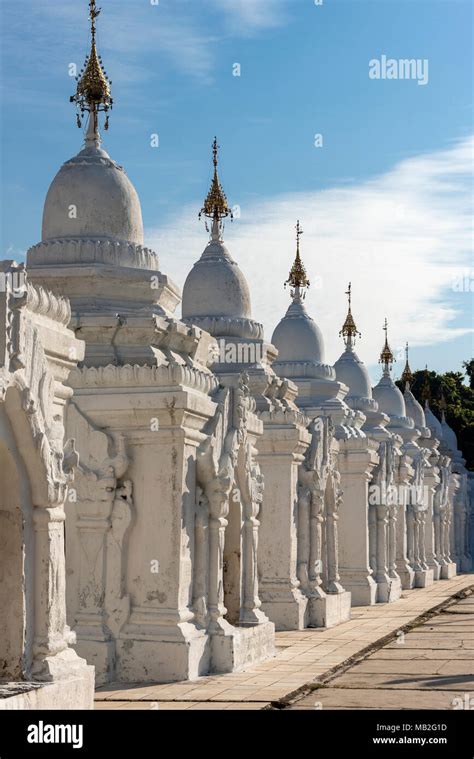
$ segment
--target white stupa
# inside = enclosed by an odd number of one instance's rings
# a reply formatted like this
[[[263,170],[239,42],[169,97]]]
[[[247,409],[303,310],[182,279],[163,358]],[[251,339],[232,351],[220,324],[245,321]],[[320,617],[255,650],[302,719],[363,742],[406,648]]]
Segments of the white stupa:
[[[425,408],[424,413],[426,421],[427,427],[431,430],[432,436],[442,443],[443,439],[443,429],[440,422],[431,410],[428,399],[426,399],[425,404]]]
[[[404,396],[394,382],[391,375],[391,369],[394,361],[394,357],[388,342],[388,323],[386,318],[383,328],[385,332],[385,342],[380,357],[379,361],[383,366],[383,371],[382,376],[378,384],[373,388],[373,397],[377,401],[379,410],[388,415],[390,419],[389,427],[412,429],[414,428],[414,422],[407,415]]]
[[[405,349],[406,361],[404,369],[400,379],[404,386],[404,398],[407,417],[413,420],[414,426],[422,438],[430,438],[431,432],[427,425],[424,411],[422,406],[415,397],[411,389],[411,385],[413,380],[413,376],[409,362],[409,347],[407,342]]]
[[[338,436],[358,435],[364,418],[350,409],[344,400],[347,390],[346,384],[337,378],[335,368],[325,362],[325,353],[323,336],[319,327],[307,311],[304,304],[306,292],[310,285],[300,254],[300,239],[303,232],[298,220],[296,228],[297,232],[297,242],[296,257],[285,285],[290,285],[291,303],[285,315],[274,330],[272,342],[278,350],[278,357],[274,364],[274,369],[279,375],[292,379],[298,387],[297,405],[309,414],[322,413],[323,408],[335,420]]]
[[[217,338],[230,336],[250,340],[263,338],[263,326],[251,319],[251,305],[249,288],[245,277],[236,261],[232,257],[223,240],[223,220],[233,216],[218,176],[218,146],[215,138],[213,145],[213,156],[214,174],[210,189],[199,216],[205,216],[211,223],[211,237],[201,257],[194,265],[187,277],[183,289],[182,312],[183,319],[204,329]]]
[[[85,364],[155,362],[153,348],[157,328],[155,319],[171,317],[180,299],[179,290],[173,282],[159,271],[159,262],[156,254],[144,246],[143,222],[139,197],[123,168],[116,163],[103,148],[99,127],[100,114],[105,116],[105,131],[108,127],[109,113],[113,105],[111,86],[96,47],[95,21],[100,11],[91,9],[91,48],[77,82],[76,92],[70,99],[76,105],[78,127],[86,126],[85,142],[78,154],[63,164],[51,183],[44,205],[41,242],[29,249],[27,256],[27,270],[32,281],[68,298],[71,305],[71,325],[86,343]]]
[[[381,440],[390,437],[385,428],[389,421],[389,417],[379,410],[377,402],[373,397],[371,384],[369,375],[365,365],[355,351],[355,344],[357,337],[361,335],[356,326],[352,312],[352,286],[350,282],[346,294],[348,298],[348,312],[342,328],[339,334],[344,340],[345,350],[335,364],[337,380],[344,383],[349,389],[345,402],[353,409],[363,412],[366,418],[363,429],[370,437]]]
[[[316,323],[306,310],[304,303],[306,291],[310,284],[300,255],[300,238],[303,233],[298,220],[297,225],[297,246],[296,257],[285,286],[289,284],[292,288],[291,293],[291,303],[284,317],[275,328],[272,338],[272,342],[278,350],[278,359],[277,364],[293,365],[291,376],[305,376],[308,366],[312,366],[316,370],[321,367],[323,377],[331,367],[324,364],[324,344],[322,332]],[[336,377],[333,372],[329,372],[332,378]]]
[[[218,145],[215,137],[212,147],[214,172],[211,186],[199,215],[205,217],[210,222],[210,239],[200,258],[194,265],[187,277],[183,288],[182,315],[183,322],[206,331],[216,339],[217,349],[215,354],[210,356],[210,363],[222,382],[234,382],[244,371],[259,411],[268,410],[275,406],[296,408],[292,402],[297,390],[293,385],[278,378],[272,368],[272,364],[277,354],[275,347],[265,341],[263,325],[252,319],[250,293],[246,279],[238,264],[232,257],[223,240],[224,220],[233,216],[218,176]]]
[[[464,471],[466,462],[460,449],[459,449],[457,437],[454,431],[448,423],[446,419],[446,413],[445,408],[446,404],[443,398],[443,401],[441,415],[442,443],[442,448],[448,453],[452,460],[456,471],[460,466]]]
[[[344,338],[345,350],[334,365],[337,379],[348,387],[349,391],[345,399],[350,406],[364,410],[371,407],[375,409],[376,405],[373,399],[369,374],[364,364],[355,352],[355,342],[360,333],[357,329],[352,313],[352,286],[350,282],[346,294],[348,298],[348,312],[340,334]]]

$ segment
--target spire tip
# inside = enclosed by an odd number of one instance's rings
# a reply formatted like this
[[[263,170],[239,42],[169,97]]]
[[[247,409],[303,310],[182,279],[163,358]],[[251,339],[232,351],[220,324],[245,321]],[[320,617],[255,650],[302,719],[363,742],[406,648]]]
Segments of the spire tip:
[[[89,17],[91,24],[91,48],[77,81],[76,93],[70,97],[70,102],[76,103],[77,117],[77,124],[80,129],[85,113],[89,113],[92,121],[92,128],[95,143],[100,140],[98,132],[98,113],[103,111],[106,115],[104,127],[107,131],[109,124],[109,117],[108,112],[113,108],[113,99],[111,95],[111,82],[108,78],[103,67],[101,56],[97,53],[96,42],[96,20],[102,10],[96,7],[96,0],[89,0]]]
[[[351,347],[355,341],[357,335],[361,338],[361,333],[357,329],[351,310],[352,298],[352,287],[351,282],[349,282],[348,289],[345,293],[348,298],[348,312],[344,323],[339,335],[343,337],[346,347]]]
[[[380,356],[379,363],[383,364],[384,370],[384,374],[388,374],[392,366],[395,361],[395,359],[388,342],[388,321],[386,317],[383,328],[385,332],[385,343]]]
[[[310,287],[310,282],[307,276],[305,268],[300,255],[300,238],[304,233],[299,220],[298,220],[295,228],[296,230],[296,257],[288,277],[283,286],[289,285],[295,289],[291,291],[291,296],[296,300],[301,299],[301,290],[303,290]]]
[[[222,223],[223,219],[229,216],[233,221],[233,214],[228,204],[227,198],[219,180],[218,171],[218,155],[219,145],[215,136],[212,146],[212,150],[214,173],[210,189],[204,203],[204,205],[199,214],[199,218],[204,216],[212,220],[212,239],[220,239],[220,234],[222,230]]]

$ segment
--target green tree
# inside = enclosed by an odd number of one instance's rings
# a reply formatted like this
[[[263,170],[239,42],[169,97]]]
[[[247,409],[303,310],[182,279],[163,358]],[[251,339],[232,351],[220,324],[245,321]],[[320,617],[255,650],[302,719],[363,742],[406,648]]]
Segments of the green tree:
[[[467,376],[469,377],[470,383],[470,388],[474,390],[474,359],[470,359],[472,360],[462,363],[466,371]]]
[[[433,371],[422,370],[414,372],[411,387],[413,394],[422,405],[428,397],[431,410],[440,420],[444,408],[447,422],[456,434],[458,442],[458,446],[466,460],[466,467],[474,472],[474,359],[463,363],[464,372],[448,372],[444,374],[439,374]],[[403,391],[402,381],[397,381],[398,387]],[[465,382],[468,377],[469,385]]]

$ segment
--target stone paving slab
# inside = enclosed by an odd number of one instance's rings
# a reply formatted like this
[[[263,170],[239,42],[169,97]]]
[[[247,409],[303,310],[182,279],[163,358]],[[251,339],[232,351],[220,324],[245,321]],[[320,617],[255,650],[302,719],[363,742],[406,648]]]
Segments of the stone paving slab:
[[[420,629],[420,634],[438,636],[438,637],[445,636],[450,636],[455,634],[459,634],[465,642],[469,643],[474,640],[473,625],[447,625],[441,624],[426,628]]]
[[[310,629],[277,633],[277,655],[271,660],[250,668],[245,672],[203,677],[194,681],[154,685],[150,684],[127,685],[111,684],[99,688],[96,693],[97,708],[149,708],[153,702],[160,710],[165,704],[188,709],[204,705],[208,708],[225,708],[223,704],[245,705],[246,709],[257,703],[261,709],[272,703],[282,703],[305,686],[328,675],[333,668],[341,666],[357,655],[362,655],[387,636],[396,634],[402,627],[466,589],[474,586],[474,574],[436,583],[428,588],[404,591],[401,599],[391,605],[383,604],[370,607],[356,607],[349,622],[328,630]],[[406,657],[413,653],[423,652],[434,647],[431,641],[436,640],[441,650],[447,645],[445,637],[436,632],[418,634],[409,632],[405,634]],[[474,648],[474,639],[463,639],[470,632],[460,631],[463,637],[458,646],[449,649],[451,655],[468,646]],[[394,648],[401,648],[397,643],[393,643]]]
[[[369,655],[346,670],[326,679],[322,686],[299,698],[291,705],[290,709],[448,709],[461,708],[474,697],[470,695],[474,690],[474,648],[471,643],[473,624],[458,624],[459,617],[455,614],[457,607],[468,608],[461,600],[442,611],[423,621],[411,632]],[[460,652],[464,658],[452,657]]]
[[[459,637],[452,637],[446,633],[445,635],[421,633],[418,632],[414,633],[408,633],[405,637],[404,648],[415,648],[448,649],[457,649],[461,648],[474,650],[474,638],[467,639]],[[389,649],[400,645],[397,641],[388,645]]]
[[[309,710],[320,709],[343,710],[373,710],[377,709],[400,710],[418,709],[437,710],[453,709],[456,703],[454,699],[459,698],[464,699],[464,690],[444,692],[440,691],[434,691],[367,689],[346,690],[334,688],[322,688],[316,690],[309,696],[292,706],[292,710]]]
[[[455,660],[465,660],[472,661],[473,653],[471,649],[435,649],[425,648],[407,649],[399,645],[396,649],[387,647],[381,649],[376,653],[372,655],[371,659],[402,660],[424,660],[429,659],[442,660],[442,659],[450,661]]]
[[[368,674],[360,673],[357,664],[351,673],[339,676],[331,685],[335,688],[365,689],[370,688],[433,690],[453,690],[474,691],[474,679],[472,675],[443,676],[435,673],[420,675],[404,675]]]
[[[154,710],[158,711],[181,710],[260,710],[269,705],[261,702],[243,702],[239,703],[235,702],[185,702],[171,701],[158,704],[154,702],[133,702],[127,701],[115,702],[100,701],[102,702],[96,702],[95,709],[104,710]]]
[[[466,661],[452,662],[444,660],[425,660],[415,659],[407,661],[381,659],[371,657],[357,665],[357,673],[362,674],[401,675],[412,675],[440,674],[440,673],[453,675],[458,674],[473,674],[474,663],[472,660]],[[448,665],[447,669],[444,668]]]
[[[371,656],[360,664],[357,664],[357,672],[362,673],[412,675],[437,674],[445,676],[450,675],[459,675],[474,676],[474,656],[464,660],[428,659],[414,659],[406,661],[384,659]]]

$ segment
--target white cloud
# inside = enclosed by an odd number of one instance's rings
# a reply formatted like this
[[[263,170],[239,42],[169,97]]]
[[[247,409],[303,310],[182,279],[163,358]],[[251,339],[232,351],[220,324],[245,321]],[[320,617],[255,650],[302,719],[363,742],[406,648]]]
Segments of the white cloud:
[[[427,346],[454,339],[472,330],[472,324],[462,328],[451,325],[466,293],[454,294],[452,286],[454,278],[471,267],[472,228],[471,223],[472,206],[471,185],[473,139],[465,139],[444,150],[403,160],[385,174],[353,186],[270,198],[242,206],[242,219],[226,226],[226,244],[244,272],[250,285],[254,318],[264,323],[268,339],[288,306],[289,296],[282,286],[294,257],[294,226],[298,217],[303,225],[302,255],[311,280],[316,284],[321,277],[321,287],[310,287],[306,302],[308,310],[323,330],[328,358],[332,363],[343,350],[338,334],[346,314],[345,289],[350,279],[353,286],[353,310],[362,338],[357,351],[367,364],[376,364],[383,338],[382,325],[385,315],[389,320],[392,349],[398,350],[408,339],[413,346]],[[163,228],[148,232],[148,241],[160,255],[162,269],[182,287],[187,274],[206,244],[206,234],[195,218],[200,202],[194,204]],[[226,186],[227,194],[232,197],[231,186]]]
[[[175,0],[154,5],[148,2],[139,3],[134,9],[129,2],[105,3],[98,25],[98,38],[99,46],[110,74],[122,83],[130,84],[151,77],[157,59],[164,58],[178,72],[205,84],[212,82],[219,41],[225,38],[237,38],[275,26],[282,21],[282,0],[207,0],[198,4],[191,0]],[[16,1],[4,0],[5,9],[3,42],[9,58],[16,63],[16,68],[28,75],[32,68],[47,72],[62,71],[66,63],[78,56],[80,65],[87,50],[88,21],[86,3],[60,3],[56,0],[24,0],[21,17],[16,11]],[[21,42],[26,36],[34,38],[36,44],[28,49]],[[143,58],[154,57],[154,63]]]
[[[236,34],[246,34],[277,26],[283,22],[284,17],[283,0],[211,0],[211,3],[218,9],[227,16],[229,28]]]

